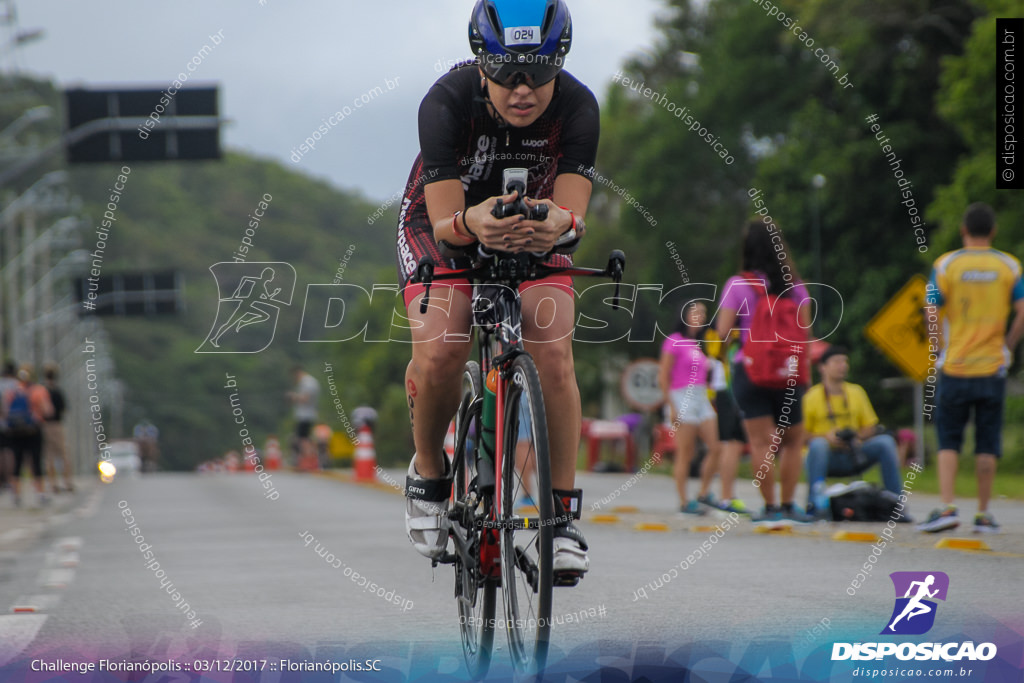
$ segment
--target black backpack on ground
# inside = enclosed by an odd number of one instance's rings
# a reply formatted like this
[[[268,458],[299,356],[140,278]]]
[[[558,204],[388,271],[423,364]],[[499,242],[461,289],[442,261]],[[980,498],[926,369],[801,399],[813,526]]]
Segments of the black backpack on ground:
[[[877,522],[899,521],[902,512],[895,510],[899,504],[898,497],[867,482],[857,481],[833,492],[830,497],[831,514],[834,521]]]

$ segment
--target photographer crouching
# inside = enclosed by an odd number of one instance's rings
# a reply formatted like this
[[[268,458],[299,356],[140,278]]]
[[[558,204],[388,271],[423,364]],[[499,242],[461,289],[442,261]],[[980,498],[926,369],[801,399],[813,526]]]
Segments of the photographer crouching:
[[[803,399],[803,416],[808,445],[806,462],[809,489],[807,514],[822,518],[828,515],[828,499],[824,493],[826,476],[841,477],[860,474],[876,464],[880,467],[885,489],[898,497],[902,491],[898,452],[895,439],[882,428],[864,389],[859,385],[845,381],[849,371],[847,350],[839,346],[830,346],[822,355],[819,366],[822,382],[809,389]]]

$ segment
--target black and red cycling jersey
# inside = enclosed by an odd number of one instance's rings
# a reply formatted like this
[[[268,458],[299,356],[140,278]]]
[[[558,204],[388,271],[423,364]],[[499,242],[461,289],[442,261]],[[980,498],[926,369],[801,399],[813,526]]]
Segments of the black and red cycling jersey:
[[[554,97],[545,112],[531,126],[516,128],[497,120],[488,110],[479,72],[472,62],[454,68],[435,83],[424,98],[419,109],[419,135],[421,150],[413,166],[400,209],[397,239],[399,281],[404,286],[422,256],[429,255],[439,264],[458,265],[443,258],[437,246],[427,212],[424,185],[442,180],[461,179],[466,196],[466,208],[474,206],[491,197],[503,195],[503,171],[507,168],[528,168],[527,196],[537,199],[551,198],[556,176],[567,172],[593,178],[599,134],[599,108],[593,92],[564,70],[557,76]],[[549,262],[567,267],[572,262],[568,256],[556,255]]]

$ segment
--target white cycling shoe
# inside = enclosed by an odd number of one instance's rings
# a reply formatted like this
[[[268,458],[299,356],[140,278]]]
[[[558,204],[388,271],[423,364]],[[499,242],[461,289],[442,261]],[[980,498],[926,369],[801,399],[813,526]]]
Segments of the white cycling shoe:
[[[589,568],[589,560],[587,555],[588,545],[582,533],[572,522],[573,518],[578,518],[582,503],[582,493],[581,489],[564,490],[554,489],[554,511],[559,521],[553,528],[553,569],[555,585],[564,586],[576,585],[581,577]]]
[[[582,574],[589,570],[589,560],[587,554],[588,547],[585,540],[577,528],[571,524],[565,527],[557,527],[553,530],[555,535],[553,542],[554,551],[553,556],[553,572],[558,573]]]
[[[447,517],[452,486],[453,471],[450,462],[444,457],[446,476],[440,479],[427,479],[422,477],[415,471],[415,454],[408,469],[406,484],[406,505],[405,518],[407,535],[417,552],[431,559],[438,559],[445,553],[448,542],[450,523]]]

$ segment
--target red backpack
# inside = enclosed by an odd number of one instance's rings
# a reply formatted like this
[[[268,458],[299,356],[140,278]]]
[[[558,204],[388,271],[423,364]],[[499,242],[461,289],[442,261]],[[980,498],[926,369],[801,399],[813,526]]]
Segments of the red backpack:
[[[751,273],[743,273],[744,279],[756,281],[751,284],[758,295],[751,320],[748,338],[743,347],[745,370],[752,383],[762,388],[773,389],[787,388],[790,379],[795,378],[797,386],[806,386],[809,381],[808,331],[799,325],[799,305],[791,296],[767,294],[762,283],[763,279]]]

